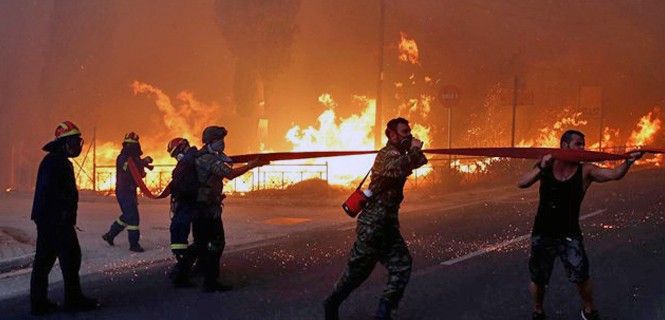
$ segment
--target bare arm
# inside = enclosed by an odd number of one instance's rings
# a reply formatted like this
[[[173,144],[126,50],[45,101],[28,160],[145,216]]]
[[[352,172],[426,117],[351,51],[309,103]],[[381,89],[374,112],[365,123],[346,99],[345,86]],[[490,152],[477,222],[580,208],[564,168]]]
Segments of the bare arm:
[[[628,159],[618,167],[612,169],[604,168],[599,167],[595,165],[591,165],[588,175],[590,181],[602,183],[604,182],[618,180],[622,179],[627,173],[633,163],[644,154],[640,152],[634,152],[629,159]]]
[[[531,186],[537,181],[539,180],[541,172],[540,168],[536,166],[532,169],[526,173],[519,179],[518,184],[517,183],[518,188],[527,188]]]
[[[539,161],[535,167],[523,175],[519,180],[517,184],[518,188],[527,188],[531,186],[540,179],[542,168],[546,168],[552,164],[553,159],[551,155],[546,155]]]

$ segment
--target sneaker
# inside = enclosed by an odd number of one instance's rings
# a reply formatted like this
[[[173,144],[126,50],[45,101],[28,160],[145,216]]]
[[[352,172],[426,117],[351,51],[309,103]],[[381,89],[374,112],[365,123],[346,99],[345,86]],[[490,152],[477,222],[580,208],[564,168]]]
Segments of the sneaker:
[[[599,320],[601,319],[597,310],[593,310],[589,313],[588,313],[583,310],[581,312],[581,318],[584,320]]]
[[[107,242],[110,246],[114,246],[113,237],[112,237],[107,233],[106,233],[102,235],[102,239]]]
[[[64,308],[65,311],[70,312],[84,312],[98,309],[102,306],[97,299],[89,298],[84,296],[80,296],[80,297],[73,301],[66,301]]]
[[[57,312],[59,308],[58,304],[49,300],[44,301],[46,302],[37,303],[33,303],[31,306],[31,314],[35,316],[42,316],[50,314]]]
[[[233,289],[233,287],[229,285],[224,285],[217,282],[216,282],[212,284],[204,284],[203,289],[204,292],[222,292],[229,291]]]
[[[532,320],[544,320],[548,319],[545,313],[542,313],[534,311],[532,314]]]
[[[135,252],[142,252],[146,251],[141,247],[143,246],[136,244],[138,245],[132,246],[130,246],[129,250]]]

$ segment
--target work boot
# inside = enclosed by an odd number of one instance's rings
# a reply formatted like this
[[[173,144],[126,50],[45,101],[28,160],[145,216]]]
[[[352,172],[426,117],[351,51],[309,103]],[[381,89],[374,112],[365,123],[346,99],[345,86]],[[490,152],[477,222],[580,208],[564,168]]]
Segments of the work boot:
[[[204,283],[203,287],[203,291],[208,293],[215,292],[222,292],[229,291],[233,289],[233,287],[229,285],[225,285],[218,282],[213,282],[215,283]]]
[[[176,254],[176,263],[173,268],[171,272],[171,278],[173,283],[176,288],[183,288],[192,287],[193,283],[190,281],[189,276],[190,270],[193,263],[193,256],[190,251],[183,254]]]
[[[52,301],[48,300],[45,300],[47,301],[36,303],[32,303],[31,306],[31,314],[35,316],[42,316],[57,312],[59,308],[58,304]]]
[[[90,298],[83,295],[81,295],[77,298],[72,300],[66,300],[64,310],[68,312],[84,312],[99,309],[101,305],[97,299]]]
[[[108,233],[106,233],[102,235],[102,239],[107,242],[110,246],[114,246],[114,238]]]
[[[143,252],[145,251],[140,244],[138,244],[130,246],[129,250],[135,252]]]
[[[394,314],[396,310],[391,304],[390,302],[384,299],[381,299],[376,313],[375,318],[377,320],[390,320],[394,319]]]
[[[332,297],[334,296],[329,296],[329,297],[325,299],[323,303],[325,315],[325,320],[339,320],[339,308],[342,302],[338,299]]]

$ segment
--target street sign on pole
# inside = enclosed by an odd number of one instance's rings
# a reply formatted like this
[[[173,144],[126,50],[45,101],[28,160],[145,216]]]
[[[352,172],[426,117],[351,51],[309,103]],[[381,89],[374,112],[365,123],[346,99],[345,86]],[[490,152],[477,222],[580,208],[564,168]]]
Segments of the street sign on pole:
[[[443,107],[447,108],[447,115],[448,121],[447,136],[448,148],[452,148],[452,107],[457,105],[459,101],[460,97],[460,91],[458,87],[454,85],[444,85],[439,91],[438,99],[441,103]]]
[[[449,108],[456,105],[459,101],[460,97],[460,91],[458,87],[454,85],[444,85],[439,91],[438,97],[440,101],[444,107]]]

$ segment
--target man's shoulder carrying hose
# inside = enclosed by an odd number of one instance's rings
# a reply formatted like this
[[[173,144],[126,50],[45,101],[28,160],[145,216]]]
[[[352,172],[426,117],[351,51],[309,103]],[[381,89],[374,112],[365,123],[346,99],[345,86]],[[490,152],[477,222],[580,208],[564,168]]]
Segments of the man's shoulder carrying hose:
[[[577,150],[553,148],[526,148],[501,147],[497,148],[464,148],[442,149],[426,149],[422,151],[426,154],[441,155],[472,156],[527,159],[538,159],[550,153],[554,159],[571,162],[595,162],[625,160],[629,158],[631,153],[638,152],[657,154],[665,153],[665,149],[651,148],[637,149],[621,154],[582,150]],[[259,158],[266,161],[299,160],[324,157],[363,155],[377,153],[374,149],[364,151],[328,151],[264,153],[230,156],[234,163],[245,163],[253,159]],[[143,181],[135,163],[130,158],[128,162],[131,175],[144,195],[153,199],[161,199],[170,195],[170,182],[160,195],[153,195]]]

